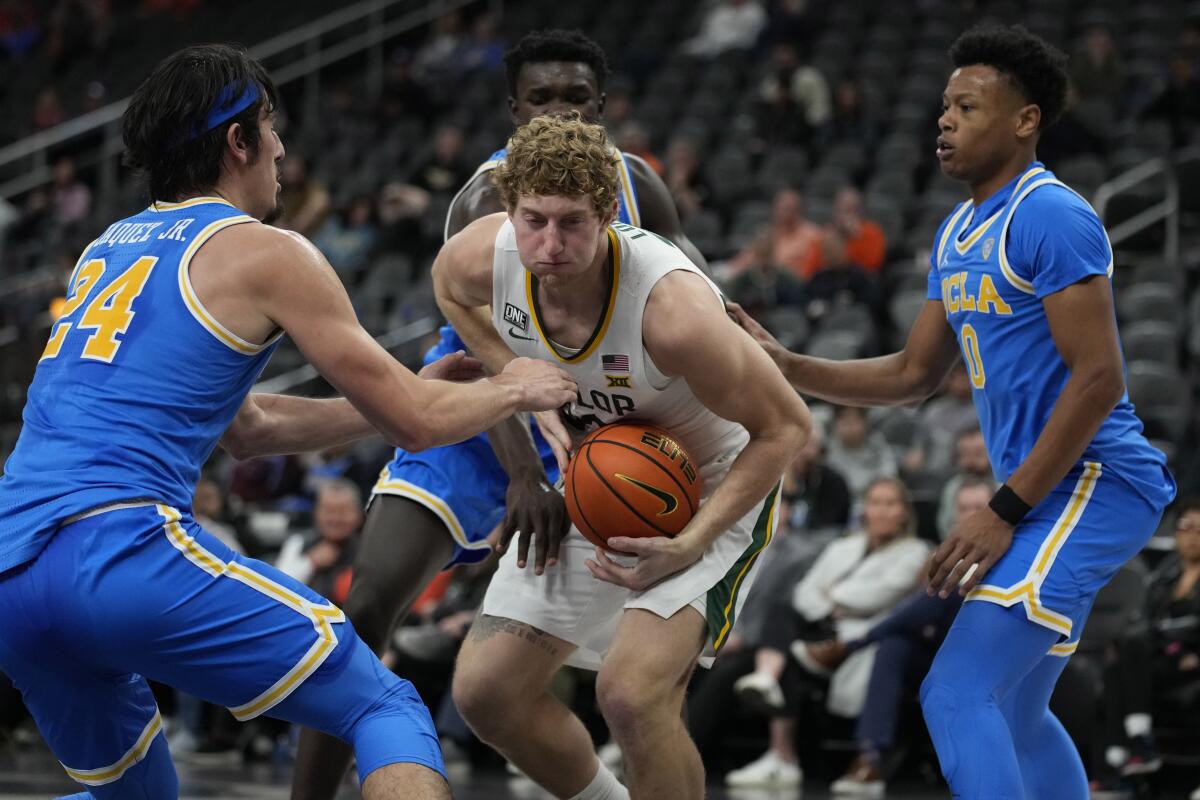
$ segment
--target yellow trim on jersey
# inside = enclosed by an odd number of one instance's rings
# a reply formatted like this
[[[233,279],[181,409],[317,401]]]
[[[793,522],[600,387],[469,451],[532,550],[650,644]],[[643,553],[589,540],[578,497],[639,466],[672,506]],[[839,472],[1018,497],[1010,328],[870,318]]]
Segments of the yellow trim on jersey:
[[[625,202],[625,206],[630,219],[630,224],[636,227],[641,227],[640,215],[633,189],[633,179],[623,154],[617,149],[616,157],[622,192]]]
[[[282,330],[262,344],[256,344],[246,341],[227,329],[209,313],[196,295],[190,281],[188,271],[190,262],[202,244],[218,232],[233,225],[258,221],[247,215],[241,215],[215,221],[204,228],[189,245],[180,261],[178,272],[178,281],[181,294],[185,304],[196,321],[217,339],[231,349],[244,355],[256,355],[261,352],[282,335]]]
[[[1038,167],[1026,172],[1019,180],[1014,188],[1009,201],[1004,204],[964,240],[960,242],[957,233],[954,238],[954,246],[959,254],[964,255],[976,243],[995,221],[1005,214],[1012,208],[1013,204],[1011,197],[1016,196],[1026,182],[1035,175],[1045,172],[1044,168]],[[960,228],[959,234],[970,227],[974,214],[973,204],[967,203],[973,207],[971,213]],[[1007,221],[1001,234],[1001,247],[1003,247],[1003,238],[1007,231]]]
[[[164,519],[164,528],[171,544],[193,563],[214,577],[229,577],[275,600],[310,620],[318,638],[297,664],[280,678],[270,687],[248,702],[229,709],[236,719],[244,721],[262,714],[285,699],[321,665],[339,643],[331,624],[345,622],[344,613],[335,605],[318,605],[237,561],[224,562],[197,542],[180,525],[181,514],[178,510],[164,505],[155,506]]]
[[[731,589],[729,600],[723,610],[724,624],[713,642],[713,651],[719,651],[732,627],[731,616],[738,595],[740,584],[759,556],[772,541],[775,528],[775,518],[779,505],[782,493],[781,487],[777,487],[770,511],[768,515],[766,535],[762,544],[748,559],[736,578]]]
[[[151,744],[162,728],[162,721],[160,711],[155,707],[154,714],[141,733],[135,743],[122,757],[112,764],[94,769],[75,769],[62,765],[68,776],[79,783],[90,786],[99,786],[111,783],[121,778],[127,770],[141,761],[145,756]]]
[[[1043,607],[1040,598],[1040,587],[1065,543],[1081,518],[1092,496],[1103,466],[1098,462],[1084,462],[1084,470],[1076,484],[1070,499],[1053,526],[1049,535],[1043,542],[1025,578],[1008,589],[991,585],[979,585],[967,595],[967,600],[984,600],[1008,607],[1023,602],[1028,619],[1070,637],[1072,627],[1071,619]]]
[[[1079,640],[1061,643],[1052,646],[1048,652],[1048,655],[1062,657],[1067,657],[1075,653],[1079,644]]]
[[[147,208],[147,211],[154,213],[178,210],[204,204],[208,204],[212,203],[221,204],[234,208],[234,206],[226,200],[222,198],[214,196],[202,196],[183,201],[177,202],[155,201]]]
[[[617,300],[621,269],[621,244],[615,232],[611,227],[607,229],[611,250],[613,263],[609,294],[602,318],[584,346],[575,355],[563,356],[544,331],[540,322],[536,295],[535,276],[526,269],[526,294],[532,320],[541,340],[556,359],[563,363],[577,364],[587,359],[597,348],[604,338],[614,313]]]
[[[380,475],[379,479],[372,490],[372,494],[388,494],[408,498],[431,510],[445,524],[456,543],[465,549],[480,549],[491,548],[487,541],[470,542],[454,511],[445,501],[422,488],[402,479],[391,479],[386,465]]]
[[[939,241],[937,249],[937,256],[935,259],[935,266],[940,270],[942,256],[946,246],[955,234],[956,226],[958,221],[971,207],[971,201],[966,201],[953,214],[947,224]]]

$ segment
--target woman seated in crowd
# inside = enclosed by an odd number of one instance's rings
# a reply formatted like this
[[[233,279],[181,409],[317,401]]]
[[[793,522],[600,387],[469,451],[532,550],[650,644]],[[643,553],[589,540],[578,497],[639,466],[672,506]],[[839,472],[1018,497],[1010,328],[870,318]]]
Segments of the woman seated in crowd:
[[[729,786],[795,786],[803,782],[794,739],[801,701],[812,688],[827,688],[827,709],[837,716],[853,718],[861,712],[875,651],[872,646],[859,650],[826,677],[804,669],[786,654],[796,638],[853,640],[864,634],[915,588],[929,552],[927,543],[915,537],[916,519],[906,486],[895,478],[881,478],[870,483],[865,492],[862,530],[833,541],[826,547],[794,592],[789,606],[785,601],[764,633],[755,656],[754,671],[738,680],[733,689],[746,703],[770,715],[770,750],[754,762],[726,775]]]

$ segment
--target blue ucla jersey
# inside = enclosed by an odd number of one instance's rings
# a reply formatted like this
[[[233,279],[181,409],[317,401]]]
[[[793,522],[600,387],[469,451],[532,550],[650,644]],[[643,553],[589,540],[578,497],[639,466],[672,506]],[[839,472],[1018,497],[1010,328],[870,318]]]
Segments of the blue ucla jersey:
[[[974,400],[997,480],[1004,481],[1027,457],[1045,426],[1070,374],[1054,343],[1041,299],[1093,275],[1112,276],[1112,249],[1102,224],[1088,203],[1037,162],[977,207],[969,201],[958,206],[939,229],[931,259],[927,298],[942,302],[957,338],[972,382]],[[1165,457],[1146,440],[1127,394],[1108,415],[1076,466],[1091,462],[1120,477],[1152,505],[1160,508],[1173,498],[1174,484],[1165,468]]]
[[[224,227],[257,221],[219,198],[198,198],[179,203],[159,203],[111,226],[85,249],[70,278],[66,303],[38,364],[23,414],[24,428],[0,478],[0,572],[36,557],[64,519],[99,506],[133,499],[150,499],[180,509],[188,509],[201,468],[264,367],[279,337],[261,345],[246,342],[222,327],[200,303],[191,287],[187,265],[204,242]]]

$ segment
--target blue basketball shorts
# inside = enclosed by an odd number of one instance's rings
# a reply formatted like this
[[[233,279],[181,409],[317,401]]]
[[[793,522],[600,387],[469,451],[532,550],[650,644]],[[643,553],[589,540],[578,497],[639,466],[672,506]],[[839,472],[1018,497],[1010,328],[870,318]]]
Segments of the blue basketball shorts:
[[[1130,484],[1097,462],[1085,462],[1077,467],[1017,526],[1010,548],[965,600],[983,601],[1022,611],[1030,621],[1060,633],[1061,638],[1050,654],[1064,656],[1073,653],[1096,594],[1126,562],[1138,553],[1156,530],[1163,511],[1134,490]]]
[[[476,563],[486,558],[492,550],[485,539],[504,518],[508,478],[484,433],[459,443],[416,453],[396,449],[393,460],[384,467],[371,495],[387,494],[404,497],[425,506],[445,524],[454,542],[454,552],[446,568],[461,563]],[[424,364],[429,364],[450,353],[467,348],[451,326],[447,325],[439,329],[440,339],[424,356]],[[553,452],[535,424],[531,424],[532,435],[550,484],[558,482],[559,470]]]
[[[339,608],[298,582],[266,564],[234,553],[187,516],[165,505],[149,504],[107,510],[63,525],[36,559],[0,575],[0,669],[14,681],[48,744],[73,779],[109,796],[122,797],[118,782],[144,759],[166,758],[165,748],[155,745],[162,723],[146,679],[158,681],[228,708],[240,721],[267,714],[317,728],[353,742],[364,770],[406,760],[444,772],[439,745],[429,714],[410,685],[385,670],[363,645]]]

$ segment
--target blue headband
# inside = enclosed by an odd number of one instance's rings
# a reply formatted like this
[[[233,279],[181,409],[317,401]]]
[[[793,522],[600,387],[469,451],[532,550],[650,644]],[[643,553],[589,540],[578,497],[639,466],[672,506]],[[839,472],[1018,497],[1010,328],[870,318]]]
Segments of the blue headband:
[[[215,104],[209,112],[203,123],[194,130],[188,141],[192,141],[215,128],[249,107],[259,99],[259,87],[255,82],[249,82],[240,94],[235,94],[235,84],[229,84],[222,89]]]

